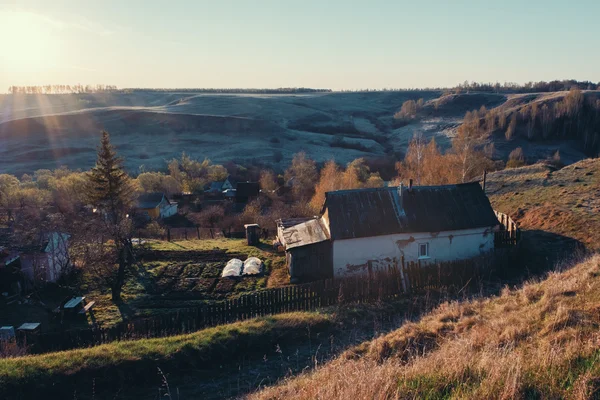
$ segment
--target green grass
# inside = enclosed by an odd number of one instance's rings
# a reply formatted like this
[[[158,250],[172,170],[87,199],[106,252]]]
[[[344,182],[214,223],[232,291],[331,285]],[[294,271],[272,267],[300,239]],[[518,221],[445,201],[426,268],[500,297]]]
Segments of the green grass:
[[[90,348],[9,359],[0,359],[0,398],[27,397],[45,389],[51,392],[56,391],[69,397],[73,397],[73,391],[81,384],[90,385],[93,378],[99,391],[103,385],[113,386],[116,382],[134,384],[147,383],[160,386],[160,382],[157,378],[157,366],[167,373],[184,370],[216,367],[233,356],[267,351],[280,344],[305,338],[308,330],[315,333],[326,331],[334,327],[331,315],[316,313],[303,313],[297,312],[262,318],[205,329],[192,334],[156,339],[147,339],[119,342]]]

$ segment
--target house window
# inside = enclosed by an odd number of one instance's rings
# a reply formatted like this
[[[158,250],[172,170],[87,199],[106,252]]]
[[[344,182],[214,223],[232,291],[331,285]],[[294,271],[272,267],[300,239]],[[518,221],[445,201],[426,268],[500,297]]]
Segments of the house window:
[[[419,259],[428,258],[429,258],[429,243],[423,243],[419,244]]]

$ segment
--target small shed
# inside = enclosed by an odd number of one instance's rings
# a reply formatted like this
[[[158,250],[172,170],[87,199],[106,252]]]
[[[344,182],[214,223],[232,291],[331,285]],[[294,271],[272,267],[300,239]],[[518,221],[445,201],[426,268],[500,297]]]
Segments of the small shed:
[[[17,330],[18,336],[18,340],[20,344],[27,343],[31,343],[35,341],[35,336],[40,333],[41,329],[41,323],[34,323],[28,322],[30,323],[23,323]]]
[[[333,275],[331,243],[329,233],[322,218],[314,218],[296,225],[290,226],[282,229],[282,242],[285,243],[286,251],[286,258],[292,283],[321,279],[331,278]]]
[[[244,226],[246,234],[247,242],[248,246],[255,246],[259,244],[260,238],[260,226],[257,224],[246,224]]]
[[[5,341],[3,342],[11,341],[15,339],[15,330],[13,326],[3,326],[1,327],[0,328],[0,341]]]

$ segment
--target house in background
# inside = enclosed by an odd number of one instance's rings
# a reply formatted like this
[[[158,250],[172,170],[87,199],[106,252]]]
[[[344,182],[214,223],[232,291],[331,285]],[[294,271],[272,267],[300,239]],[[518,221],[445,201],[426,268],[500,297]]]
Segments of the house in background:
[[[24,285],[21,272],[20,257],[20,253],[3,245],[0,239],[0,293],[16,294],[20,294],[21,289]]]
[[[69,253],[69,245],[70,235],[58,232],[51,232],[40,235],[39,240],[31,245],[21,248],[19,257],[22,274],[33,282],[55,282],[68,270],[71,265]]]
[[[177,214],[178,206],[177,202],[170,201],[164,193],[156,192],[152,193],[146,193],[139,196],[136,209],[138,213],[145,215],[150,219],[161,219],[170,217]]]
[[[463,184],[436,186],[406,187],[402,186],[338,191],[326,193],[326,198],[320,218],[287,227],[280,230],[279,240],[285,245],[292,279],[302,279],[316,275],[322,277],[341,277],[396,265],[402,260],[430,262],[468,259],[491,251],[494,247],[494,232],[500,224],[485,193],[477,182]],[[316,262],[320,271],[313,271]]]
[[[235,189],[235,185],[231,178],[232,177],[227,177],[227,179],[223,181],[212,182],[209,186],[205,191],[206,193],[215,194],[221,194],[229,190],[233,190]]]

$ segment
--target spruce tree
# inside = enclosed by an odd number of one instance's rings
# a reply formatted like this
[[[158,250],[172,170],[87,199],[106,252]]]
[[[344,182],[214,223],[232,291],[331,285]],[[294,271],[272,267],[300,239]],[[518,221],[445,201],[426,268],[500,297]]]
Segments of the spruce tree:
[[[107,268],[107,278],[111,286],[113,300],[118,301],[124,281],[126,269],[132,264],[134,257],[131,239],[132,235],[131,223],[128,214],[133,204],[134,194],[134,187],[129,176],[123,169],[123,160],[118,156],[111,143],[109,134],[104,130],[98,152],[96,164],[87,175],[88,181],[85,189],[88,201],[94,207],[97,218],[98,228],[112,240],[115,262],[119,266],[115,268]]]

